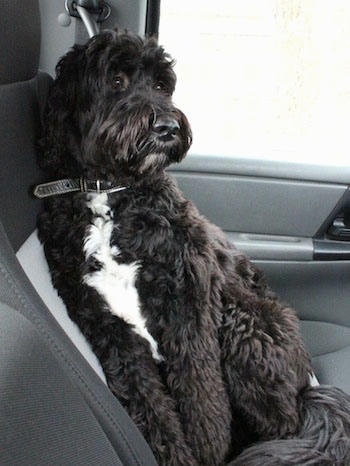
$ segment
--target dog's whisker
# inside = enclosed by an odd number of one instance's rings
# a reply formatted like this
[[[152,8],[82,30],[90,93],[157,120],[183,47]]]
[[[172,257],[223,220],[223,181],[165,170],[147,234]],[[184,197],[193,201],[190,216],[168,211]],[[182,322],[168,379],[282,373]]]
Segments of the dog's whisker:
[[[157,120],[157,111],[155,107],[153,105],[152,107],[151,106],[152,110],[150,117],[150,127],[152,128],[154,127]]]

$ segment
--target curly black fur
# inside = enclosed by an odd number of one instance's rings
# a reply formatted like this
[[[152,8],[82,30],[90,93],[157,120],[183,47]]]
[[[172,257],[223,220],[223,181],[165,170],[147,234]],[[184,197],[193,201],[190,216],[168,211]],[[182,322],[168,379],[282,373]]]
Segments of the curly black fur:
[[[176,80],[170,57],[151,39],[143,40],[130,34],[109,30],[90,40],[86,46],[75,47],[57,65],[57,78],[51,90],[44,118],[40,163],[51,170],[55,177],[78,177],[107,180],[129,188],[102,198],[107,203],[94,210],[91,205],[100,196],[75,193],[48,198],[39,220],[39,229],[55,287],[66,304],[70,317],[78,324],[101,363],[110,389],[125,407],[147,440],[161,465],[214,466],[233,461],[232,465],[350,465],[350,398],[335,388],[309,388],[310,361],[299,333],[297,318],[293,310],[280,303],[268,288],[261,273],[228,242],[221,230],[200,215],[194,205],[183,197],[175,182],[163,169],[171,163],[182,161],[191,143],[191,131],[185,115],[173,105],[171,98]],[[88,281],[106,271],[108,262],[134,270],[139,306],[149,334],[157,344],[158,360],[150,344],[123,315],[123,303],[120,315],[111,309],[110,300]],[[96,229],[107,227],[111,221],[115,224],[100,250],[87,253],[89,238]],[[176,123],[174,131],[163,130],[169,120]]]

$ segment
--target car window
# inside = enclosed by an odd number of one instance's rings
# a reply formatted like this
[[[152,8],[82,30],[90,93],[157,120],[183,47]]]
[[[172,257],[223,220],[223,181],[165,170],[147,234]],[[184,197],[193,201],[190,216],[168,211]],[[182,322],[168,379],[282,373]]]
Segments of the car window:
[[[323,164],[349,165],[350,132],[348,128],[350,120],[350,36],[348,26],[350,22],[350,2],[346,0],[271,0],[219,0],[215,2],[207,0],[179,0],[175,2],[165,1],[161,3],[160,29],[159,40],[177,61],[175,69],[179,79],[174,101],[188,114],[194,133],[193,153],[216,155],[231,155]]]

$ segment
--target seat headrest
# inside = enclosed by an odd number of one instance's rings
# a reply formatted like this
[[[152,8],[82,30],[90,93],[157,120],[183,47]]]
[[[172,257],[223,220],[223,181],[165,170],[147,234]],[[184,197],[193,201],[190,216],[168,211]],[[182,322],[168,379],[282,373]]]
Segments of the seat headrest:
[[[37,74],[40,54],[40,16],[38,0],[5,0],[1,2],[0,23],[0,84],[6,84],[29,80]]]

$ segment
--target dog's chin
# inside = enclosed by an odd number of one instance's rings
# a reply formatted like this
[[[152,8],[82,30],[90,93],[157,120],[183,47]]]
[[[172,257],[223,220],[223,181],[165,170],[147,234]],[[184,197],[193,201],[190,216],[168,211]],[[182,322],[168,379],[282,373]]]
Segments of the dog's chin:
[[[141,163],[138,168],[138,172],[143,175],[144,174],[153,173],[163,169],[170,163],[168,155],[163,152],[156,152],[148,154]]]

